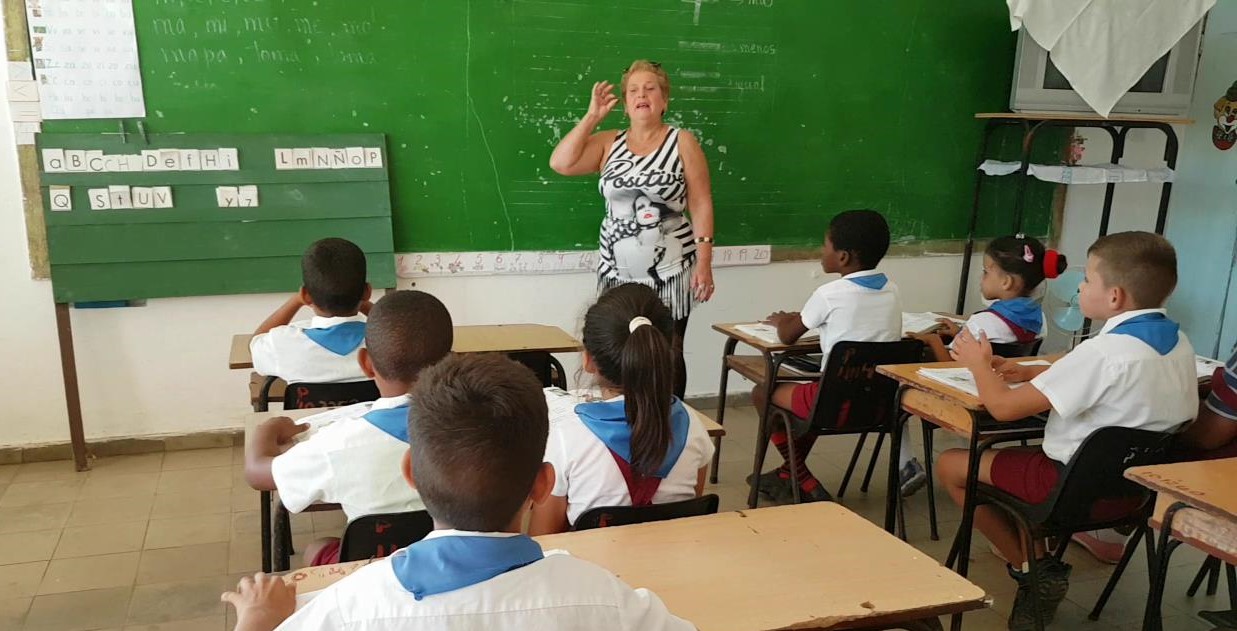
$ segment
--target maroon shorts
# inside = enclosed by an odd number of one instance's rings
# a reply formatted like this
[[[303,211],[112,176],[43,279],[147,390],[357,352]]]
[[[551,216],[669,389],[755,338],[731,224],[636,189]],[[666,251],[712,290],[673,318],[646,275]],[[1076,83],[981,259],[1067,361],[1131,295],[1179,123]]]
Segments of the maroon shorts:
[[[1039,447],[1027,449],[1012,448],[995,450],[991,468],[991,479],[993,486],[1029,503],[1038,504],[1046,501],[1050,493],[1058,482],[1063,465],[1048,457]]]
[[[321,548],[311,561],[310,565],[315,566],[330,565],[339,563],[341,539],[333,539]]]
[[[801,419],[808,419],[820,389],[820,382],[811,382],[812,383],[797,384],[791,394],[792,400],[792,412]]]

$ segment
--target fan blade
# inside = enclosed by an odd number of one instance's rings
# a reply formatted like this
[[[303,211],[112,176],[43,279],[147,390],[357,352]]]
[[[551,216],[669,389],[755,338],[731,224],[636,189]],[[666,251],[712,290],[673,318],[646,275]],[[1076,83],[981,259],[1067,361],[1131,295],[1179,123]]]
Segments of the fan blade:
[[[1052,318],[1057,327],[1068,332],[1077,332],[1083,327],[1084,319],[1080,309],[1076,306],[1071,306],[1061,310],[1054,311]]]
[[[1082,273],[1075,270],[1071,270],[1064,273],[1056,279],[1049,281],[1048,288],[1050,293],[1059,300],[1063,302],[1070,303],[1078,293],[1079,287],[1084,277]]]

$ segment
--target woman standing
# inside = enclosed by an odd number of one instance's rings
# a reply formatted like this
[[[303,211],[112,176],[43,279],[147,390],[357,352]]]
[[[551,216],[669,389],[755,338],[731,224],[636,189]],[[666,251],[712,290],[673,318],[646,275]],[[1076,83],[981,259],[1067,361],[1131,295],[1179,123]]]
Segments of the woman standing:
[[[695,135],[664,123],[670,88],[668,76],[659,63],[637,60],[623,73],[620,88],[630,125],[629,129],[594,131],[618,102],[610,82],[598,82],[593,87],[588,111],[581,121],[561,140],[551,156],[550,165],[557,173],[570,176],[601,173],[599,189],[607,204],[600,231],[599,291],[631,282],[652,286],[675,318],[674,349],[677,363],[675,393],[682,398],[686,388],[686,368],[683,356],[683,340],[692,306],[710,299],[714,290],[712,275],[713,209],[707,160]]]

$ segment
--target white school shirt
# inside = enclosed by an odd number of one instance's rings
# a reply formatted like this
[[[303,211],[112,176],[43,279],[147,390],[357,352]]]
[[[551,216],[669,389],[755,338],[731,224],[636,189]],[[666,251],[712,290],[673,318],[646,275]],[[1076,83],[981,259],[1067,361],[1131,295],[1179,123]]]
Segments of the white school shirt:
[[[1174,430],[1194,417],[1198,408],[1197,379],[1194,350],[1184,333],[1178,332],[1178,344],[1166,355],[1161,355],[1146,343],[1130,335],[1108,333],[1115,327],[1130,318],[1149,313],[1164,313],[1164,309],[1145,309],[1126,312],[1109,319],[1096,337],[1083,342],[1029,382],[1047,397],[1052,407],[1047,423],[1042,448],[1046,455],[1063,464],[1067,463],[1086,437],[1102,427],[1115,426],[1164,432]]]
[[[610,506],[631,506],[631,498],[625,481],[607,446],[572,411],[552,420],[545,457],[554,466],[556,479],[552,495],[568,498],[568,521],[574,523],[580,515],[592,508]],[[688,436],[682,452],[667,476],[661,482],[652,500],[655,505],[695,498],[699,470],[711,462],[715,446],[696,410],[686,408],[690,419]],[[547,388],[547,399],[564,396]],[[622,396],[607,401],[622,401]]]
[[[896,284],[890,279],[880,290],[869,289],[848,280],[881,273],[874,270],[867,270],[846,275],[840,280],[827,283],[816,289],[799,314],[803,324],[809,330],[820,329],[820,345],[823,356],[822,365],[826,362],[833,346],[840,341],[867,342],[892,342],[902,339],[902,312]]]
[[[341,383],[368,380],[361,370],[357,357],[359,348],[364,348],[364,342],[356,349],[345,355],[339,355],[317,344],[304,334],[305,329],[326,328],[348,322],[366,322],[366,317],[362,314],[344,317],[315,317],[272,328],[267,333],[254,336],[250,342],[250,350],[255,371],[264,376],[276,376],[289,383]]]
[[[1019,343],[1019,340],[1007,322],[991,311],[983,311],[972,314],[963,325],[976,340],[983,331],[990,343],[1001,343],[1008,344]],[[1042,331],[1035,337],[1042,338]],[[952,348],[953,342],[948,346]]]
[[[410,396],[379,398],[370,405],[358,405],[356,417],[337,420],[315,431],[311,436],[275,458],[271,465],[272,475],[282,503],[291,512],[300,512],[313,503],[339,503],[349,520],[372,514],[424,510],[424,504],[402,476],[401,461],[409,445],[380,429],[362,417],[368,411],[394,408],[409,403]]]
[[[277,628],[286,631],[319,631],[347,629],[352,631],[485,630],[550,630],[627,631],[692,630],[694,625],[672,615],[656,595],[644,589],[634,589],[604,568],[561,551],[546,551],[546,558],[470,586],[425,597],[419,601],[396,578],[389,557],[371,563],[320,592]],[[472,533],[446,530],[431,532],[425,539],[454,535],[502,536],[498,533]]]

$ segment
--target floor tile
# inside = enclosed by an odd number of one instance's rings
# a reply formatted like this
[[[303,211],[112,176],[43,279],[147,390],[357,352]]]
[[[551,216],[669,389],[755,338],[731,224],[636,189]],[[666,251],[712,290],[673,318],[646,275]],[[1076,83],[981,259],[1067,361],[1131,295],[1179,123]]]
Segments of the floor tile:
[[[156,496],[150,517],[154,519],[207,514],[226,513],[232,512],[232,489],[212,489],[193,493],[160,494]]]
[[[115,588],[36,596],[27,615],[24,631],[79,631],[119,626],[124,623],[133,587]]]
[[[138,586],[134,588],[128,614],[128,625],[159,623],[203,617],[223,617],[225,605],[220,601],[220,594],[235,582],[229,577],[213,577],[209,578]]]
[[[0,465],[0,484],[6,484],[11,483],[21,465]]]
[[[46,531],[15,533],[0,535],[0,565],[50,560],[60,537],[60,530]]]
[[[141,520],[145,520],[149,517],[155,496],[146,496],[90,500],[79,500],[73,504],[72,510],[66,523],[68,527],[115,523]]]
[[[64,526],[73,507],[73,503],[64,503],[0,508],[0,534],[58,529]]]
[[[72,461],[62,460],[60,461],[53,461],[26,463],[20,465],[12,482],[33,482],[72,479],[87,476],[86,472],[77,472]]]
[[[119,554],[109,554],[77,558],[53,560],[49,565],[39,589],[39,594],[50,594],[109,588],[133,586],[141,553],[130,552]]]
[[[246,485],[239,486],[234,486],[231,490],[231,507],[233,511],[239,511],[260,510],[260,493],[250,488]]]
[[[57,559],[141,551],[147,525],[147,521],[128,522],[65,528],[53,558]]]
[[[157,487],[157,494],[193,493],[213,489],[231,489],[233,484],[232,470],[230,466],[185,470],[161,472]]]
[[[232,446],[223,448],[188,450],[167,452],[164,458],[162,469],[166,471],[228,466],[233,464]]]
[[[38,588],[48,564],[47,560],[38,562],[4,565],[0,565],[0,598],[30,597],[36,595]]]
[[[130,625],[125,627],[123,631],[219,631],[233,628],[229,626],[225,627],[225,616],[210,616],[208,617],[151,624]]]
[[[154,495],[159,473],[137,472],[95,477],[91,477],[83,486],[80,497],[88,500],[147,496]]]
[[[229,543],[212,543],[143,551],[137,573],[136,584],[140,585],[224,575],[229,573]]]
[[[0,599],[0,629],[11,630],[21,629],[33,599],[30,597],[24,597],[14,598],[4,594]]]
[[[19,506],[26,506],[69,502],[76,499],[82,485],[86,481],[86,477],[77,477],[70,479],[38,482],[10,483],[0,501],[0,508]]]
[[[256,538],[244,540],[234,540],[229,543],[227,570],[228,574],[251,573],[262,570],[261,542]]]
[[[230,515],[225,514],[150,520],[144,545],[145,549],[156,549],[208,543],[225,542],[229,540],[229,529]]]
[[[108,457],[99,459],[94,462],[90,473],[90,477],[107,477],[113,475],[136,473],[156,473],[161,471],[164,457],[164,452],[151,453]]]

